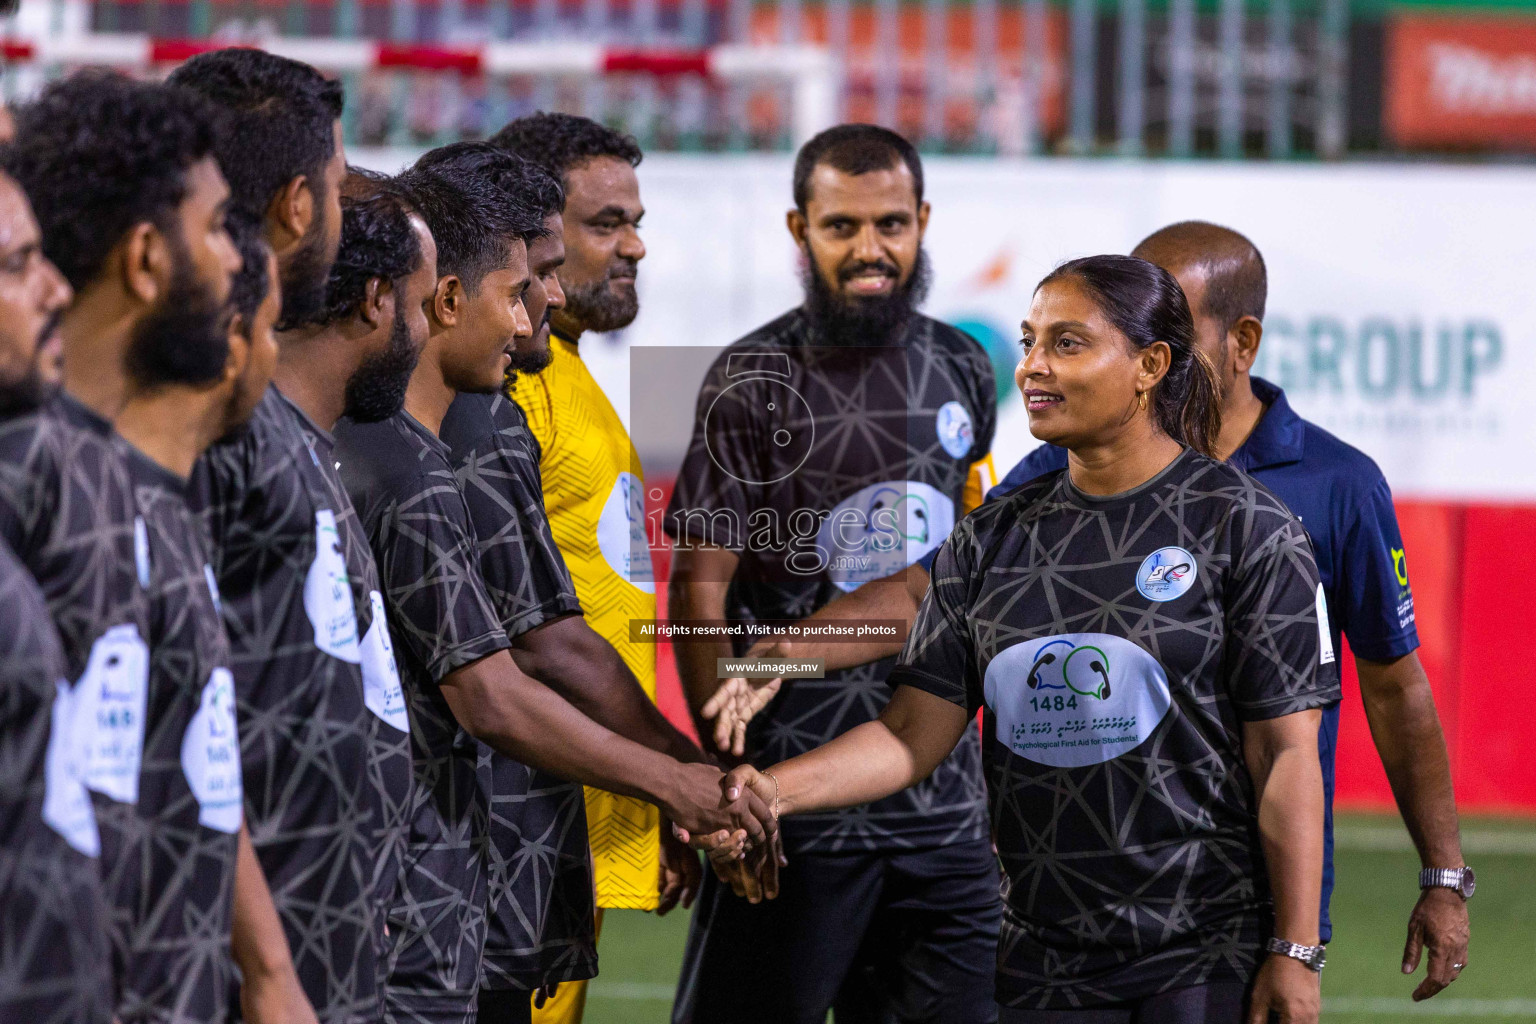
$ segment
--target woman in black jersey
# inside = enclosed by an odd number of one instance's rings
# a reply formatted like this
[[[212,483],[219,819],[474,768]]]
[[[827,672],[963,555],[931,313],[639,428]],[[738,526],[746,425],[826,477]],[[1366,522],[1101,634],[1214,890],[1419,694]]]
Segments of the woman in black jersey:
[[[725,781],[728,789],[747,785],[784,815],[866,803],[917,783],[948,754],[981,708],[991,816],[1003,872],[1005,915],[996,965],[1001,1024],[1107,1024],[1316,1022],[1319,1011],[1318,903],[1322,868],[1323,790],[1316,743],[1320,709],[1338,700],[1339,690],[1317,571],[1304,530],[1283,504],[1249,476],[1208,457],[1218,427],[1214,372],[1195,353],[1191,315],[1180,286],[1161,268],[1132,257],[1100,256],[1068,262],[1041,281],[1024,325],[1017,375],[1035,437],[1069,449],[1069,467],[984,506],[959,524],[939,553],[928,592],[891,682],[896,693],[880,719],[762,773],[743,765]],[[718,864],[733,858],[729,842],[713,852]]]

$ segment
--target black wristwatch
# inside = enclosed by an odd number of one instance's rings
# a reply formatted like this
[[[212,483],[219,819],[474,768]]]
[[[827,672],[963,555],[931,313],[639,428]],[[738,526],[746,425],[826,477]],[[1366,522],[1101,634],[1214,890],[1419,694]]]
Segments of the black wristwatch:
[[[1270,938],[1266,946],[1267,951],[1298,960],[1314,972],[1320,973],[1326,964],[1324,945],[1309,946],[1297,944],[1277,938]]]
[[[1420,871],[1419,882],[1421,889],[1435,887],[1448,888],[1458,893],[1465,900],[1470,900],[1476,889],[1475,874],[1469,866],[1457,869],[1441,869],[1427,868]]]

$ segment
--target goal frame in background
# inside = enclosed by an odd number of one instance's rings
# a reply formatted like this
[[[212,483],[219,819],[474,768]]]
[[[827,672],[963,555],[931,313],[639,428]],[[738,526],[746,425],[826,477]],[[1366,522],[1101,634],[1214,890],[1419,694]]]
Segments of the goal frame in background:
[[[612,75],[638,75],[659,79],[687,77],[747,88],[774,87],[785,90],[789,98],[788,130],[796,147],[838,119],[838,82],[832,57],[824,47],[798,44],[724,44],[705,48],[617,47],[577,40],[499,41],[477,46],[447,46],[387,43],[373,40],[318,37],[262,36],[237,40],[156,38],[144,33],[28,32],[20,25],[16,33],[0,37],[0,54],[6,62],[5,95],[8,102],[21,98],[61,71],[85,66],[108,67],[130,73],[162,74],[195,55],[233,45],[251,46],[310,64],[337,76],[412,72],[458,76],[462,79],[569,79],[591,82]]]

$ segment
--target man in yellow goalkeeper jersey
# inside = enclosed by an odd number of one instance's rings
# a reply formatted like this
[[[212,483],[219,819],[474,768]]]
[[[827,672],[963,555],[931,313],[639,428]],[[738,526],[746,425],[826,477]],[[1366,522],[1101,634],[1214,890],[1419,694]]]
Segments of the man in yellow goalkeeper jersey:
[[[637,314],[636,271],[646,252],[637,230],[643,214],[635,168],[643,156],[635,140],[583,117],[542,112],[510,122],[490,143],[547,167],[565,186],[564,233],[566,260],[558,275],[566,297],[565,308],[550,313],[550,365],[539,375],[519,375],[509,395],[521,406],[539,446],[545,505],[554,537],[574,581],[576,592],[590,625],[614,647],[653,701],[656,693],[655,646],[630,641],[630,619],[656,619],[655,585],[647,546],[631,543],[644,518],[643,470],[629,436],[615,410],[581,359],[579,341],[583,333],[614,331],[630,324]],[[655,806],[588,787],[586,797],[599,921],[605,908],[667,911],[680,901],[689,904],[699,884],[697,857],[667,836],[664,847]],[[573,1024],[581,1020],[586,983],[566,983],[533,1017],[540,1024]]]

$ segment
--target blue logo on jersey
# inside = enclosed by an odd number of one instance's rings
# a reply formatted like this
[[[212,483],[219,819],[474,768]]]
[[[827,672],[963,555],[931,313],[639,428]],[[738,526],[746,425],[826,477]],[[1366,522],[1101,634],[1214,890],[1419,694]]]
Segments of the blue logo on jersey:
[[[985,668],[983,691],[995,721],[995,739],[1015,753],[1037,763],[1061,767],[1080,767],[1103,763],[1134,750],[1152,736],[1169,713],[1172,703],[1167,675],[1155,657],[1125,637],[1095,633],[1049,635],[1002,649]]]
[[[1174,600],[1184,595],[1194,584],[1197,574],[1197,565],[1194,556],[1183,548],[1172,546],[1162,548],[1147,557],[1137,571],[1136,586],[1141,595],[1151,601],[1162,602]]]
[[[970,452],[974,442],[973,430],[970,415],[963,405],[957,401],[948,401],[939,408],[936,418],[936,431],[941,445],[952,458],[960,459]]]
[[[1079,646],[1065,640],[1052,640],[1040,648],[1026,678],[1027,688],[1034,690],[1068,690],[1076,694],[1106,700],[1111,696],[1111,687],[1108,656],[1100,647],[1086,644]]]
[[[816,534],[817,553],[815,572],[824,569],[839,588],[849,592],[866,582],[886,576],[910,564],[939,546],[953,529],[955,520],[953,500],[933,487],[920,481],[907,480],[874,483],[845,498],[824,517]]]

